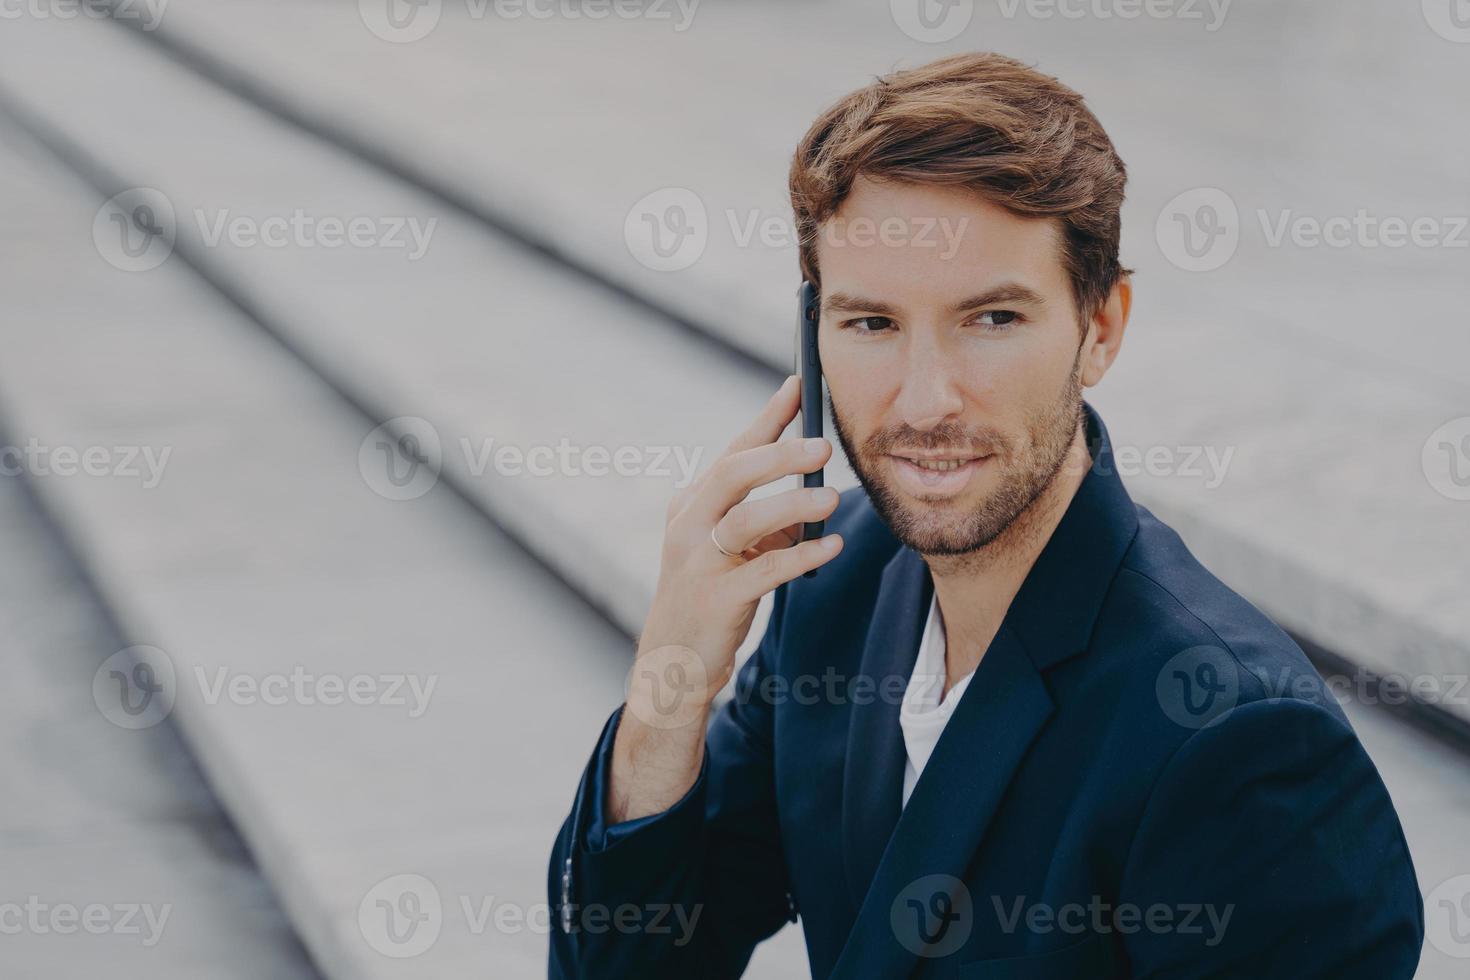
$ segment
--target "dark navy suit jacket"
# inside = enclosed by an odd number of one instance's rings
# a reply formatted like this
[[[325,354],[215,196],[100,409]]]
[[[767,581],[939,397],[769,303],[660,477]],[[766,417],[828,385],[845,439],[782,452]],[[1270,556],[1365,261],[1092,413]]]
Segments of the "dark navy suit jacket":
[[[905,755],[897,716],[932,597],[932,580],[920,555],[896,541],[860,489],[847,492],[828,525],[845,539],[844,553],[816,574],[780,587],[762,643],[740,671],[735,695],[713,717],[701,774],[686,796],[664,813],[604,828],[603,792],[619,711],[608,720],[552,854],[548,886],[555,917],[550,954],[551,977],[714,978],[740,976],[755,944],[799,917],[816,978],[1248,978],[1252,980],[1408,980],[1416,970],[1423,934],[1422,902],[1399,820],[1375,768],[1318,673],[1287,634],[1201,567],[1172,530],[1130,499],[1116,473],[1106,431],[1089,406],[1086,423],[1094,464],[1008,611],[905,806],[900,805]]]

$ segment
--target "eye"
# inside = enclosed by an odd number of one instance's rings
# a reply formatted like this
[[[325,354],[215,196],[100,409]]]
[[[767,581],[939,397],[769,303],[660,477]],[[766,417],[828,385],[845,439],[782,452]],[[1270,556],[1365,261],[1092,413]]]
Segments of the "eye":
[[[893,327],[893,322],[890,318],[882,316],[872,316],[845,321],[841,326],[846,329],[853,329],[860,333],[874,333],[885,332]]]
[[[998,332],[1003,331],[1025,320],[1018,312],[1006,310],[984,311],[976,317],[975,322],[989,330]]]

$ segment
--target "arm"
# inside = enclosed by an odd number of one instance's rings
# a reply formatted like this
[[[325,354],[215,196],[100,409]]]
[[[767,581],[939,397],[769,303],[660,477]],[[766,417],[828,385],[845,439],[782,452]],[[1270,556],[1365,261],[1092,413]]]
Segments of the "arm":
[[[605,805],[619,726],[630,717],[626,706],[613,713],[579,787],[577,801],[555,844],[548,878],[553,910],[550,977],[739,977],[755,945],[790,921],[787,882],[776,817],[771,749],[771,708],[756,696],[779,639],[785,589],[781,587],[763,641],[742,669],[736,696],[717,713],[702,744],[698,770],[688,790],[663,811],[609,826],[616,818]],[[568,858],[572,868],[565,901],[562,894]]]
[[[1187,739],[1161,773],[1134,839],[1122,878],[1120,906],[1142,910],[1132,933],[1119,928],[1137,977],[1155,980],[1210,980],[1242,977],[1271,980],[1410,980],[1417,966],[1424,929],[1422,902],[1406,842],[1388,793],[1353,731],[1327,709],[1300,700],[1246,703]],[[1154,927],[1148,924],[1148,909],[1163,905],[1170,915],[1157,914]]]
[[[838,535],[801,542],[800,526],[828,517],[839,499],[832,489],[798,489],[746,500],[751,491],[780,478],[821,468],[832,451],[825,439],[777,441],[796,413],[798,389],[789,378],[753,423],[693,485],[673,498],[667,512],[658,584],[631,672],[627,702],[609,721],[553,852],[549,886],[556,921],[549,959],[552,977],[736,977],[744,970],[754,944],[784,923],[788,910],[774,804],[770,705],[739,696],[709,724],[711,703],[733,672],[735,652],[749,633],[760,597],[777,591],[769,629],[746,668],[740,691],[759,692],[759,679],[773,670],[787,582],[827,562],[842,550]]]

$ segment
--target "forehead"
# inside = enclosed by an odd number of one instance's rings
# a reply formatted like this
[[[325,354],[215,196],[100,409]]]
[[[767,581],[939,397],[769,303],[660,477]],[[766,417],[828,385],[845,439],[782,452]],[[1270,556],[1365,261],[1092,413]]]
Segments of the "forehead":
[[[1069,288],[1062,260],[1060,226],[1058,219],[1019,217],[965,188],[879,181],[860,176],[840,208],[819,230],[815,253],[824,291],[843,291],[875,296],[881,292],[889,302],[937,301],[993,283],[1016,281],[1046,296]]]

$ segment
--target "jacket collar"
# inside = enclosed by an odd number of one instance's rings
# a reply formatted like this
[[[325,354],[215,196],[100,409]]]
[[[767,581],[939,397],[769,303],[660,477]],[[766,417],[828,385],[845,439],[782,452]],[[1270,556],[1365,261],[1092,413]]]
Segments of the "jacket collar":
[[[1110,439],[1101,418],[1091,406],[1083,403],[1085,434],[1093,462],[1049,541],[1043,549],[1010,606],[1004,621],[1019,635],[1036,669],[1043,670],[1084,650],[1118,567],[1139,526],[1136,508],[1119,477]]]
[[[905,755],[898,718],[902,691],[914,663],[934,586],[927,565],[914,550],[902,546],[884,568],[860,667],[880,696],[852,706],[844,774],[842,823],[844,870],[857,915],[834,976],[904,976],[916,960],[915,943],[899,934],[904,912],[895,910],[914,883],[947,874],[957,882],[977,850],[1008,782],[1054,709],[1042,671],[1085,650],[1113,577],[1139,526],[1135,508],[1118,476],[1107,432],[1096,412],[1084,403],[1086,434],[1094,463],[1027,576],[940,739],[905,809],[900,798]],[[984,753],[985,765],[974,764],[977,748]]]

